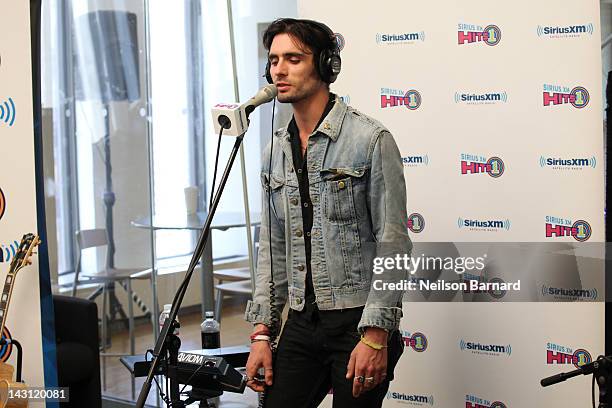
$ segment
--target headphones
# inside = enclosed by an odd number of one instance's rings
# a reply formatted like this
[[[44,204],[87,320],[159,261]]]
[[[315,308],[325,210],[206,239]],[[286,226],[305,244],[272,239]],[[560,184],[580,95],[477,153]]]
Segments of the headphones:
[[[318,57],[315,54],[314,58],[315,68],[320,78],[327,83],[333,83],[336,79],[341,70],[341,63],[340,52],[334,32],[326,25],[316,21],[304,19],[296,19],[293,21],[306,23],[325,33],[335,45],[331,48],[325,48],[320,51]],[[273,84],[273,80],[270,73],[270,63],[268,59],[265,71],[265,76],[269,84]]]

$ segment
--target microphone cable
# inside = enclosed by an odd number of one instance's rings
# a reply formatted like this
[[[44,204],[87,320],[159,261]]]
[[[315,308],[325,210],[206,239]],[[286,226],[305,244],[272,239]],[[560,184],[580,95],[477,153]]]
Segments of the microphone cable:
[[[277,345],[277,336],[276,332],[280,322],[278,315],[278,310],[276,304],[276,291],[274,279],[272,240],[272,236],[271,232],[272,224],[271,218],[272,214],[271,207],[273,204],[271,198],[271,172],[273,152],[274,130],[274,122],[276,98],[273,100],[271,129],[270,152],[268,166],[267,183],[268,181],[266,196],[267,194],[268,226],[269,251],[270,263],[269,290],[270,312],[271,316],[270,323],[270,339],[269,343],[272,354],[272,360],[274,364]],[[264,382],[264,391],[258,394],[258,408],[265,408],[265,402],[266,386]]]
[[[271,173],[273,149],[274,131],[274,121],[276,98],[273,102],[272,119],[272,127],[270,147],[270,154],[268,166],[268,228],[269,236],[270,268],[269,295],[271,319],[271,328],[270,345],[273,353],[275,353],[277,344],[277,331],[280,321],[278,315],[278,311],[276,303],[276,291],[274,279],[273,264],[272,238],[271,231],[271,205],[273,205],[271,198]]]
[[[218,143],[217,143],[215,163],[214,168],[212,184],[211,188],[211,192],[208,209],[210,210],[214,197],[215,188],[216,180],[218,169],[218,164],[220,152],[220,149],[224,127],[222,126],[221,126],[218,138]]]

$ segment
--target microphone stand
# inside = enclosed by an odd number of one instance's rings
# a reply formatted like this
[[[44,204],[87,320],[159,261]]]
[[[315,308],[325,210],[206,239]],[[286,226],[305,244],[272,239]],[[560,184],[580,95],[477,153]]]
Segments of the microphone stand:
[[[210,236],[211,224],[237,154],[246,131],[237,137],[218,187],[202,230],[199,236],[197,244],[184,279],[175,295],[170,313],[164,323],[154,348],[153,357],[148,374],[144,382],[135,406],[139,408],[143,408],[151,388],[154,375],[166,374],[170,381],[170,391],[171,407],[184,408],[186,403],[180,400],[179,385],[176,370],[168,370],[169,366],[176,366],[178,359],[178,353],[180,346],[180,339],[173,332],[179,325],[175,319],[186,292],[192,275]],[[226,128],[227,123],[221,125]]]
[[[599,388],[599,408],[608,408],[612,407],[609,403],[608,398],[608,384],[611,379],[612,369],[612,357],[608,356],[599,356],[598,359],[588,364],[586,364],[573,371],[558,374],[545,378],[540,381],[543,388],[566,380],[579,375],[594,375]]]

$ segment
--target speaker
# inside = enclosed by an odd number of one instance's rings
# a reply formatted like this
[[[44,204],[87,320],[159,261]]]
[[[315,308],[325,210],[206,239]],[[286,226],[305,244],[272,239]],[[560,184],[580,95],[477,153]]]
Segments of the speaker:
[[[78,54],[73,54],[75,66],[75,95],[78,100],[100,100],[105,103],[112,101],[137,101],[140,97],[139,64],[139,56],[137,34],[137,17],[135,13],[113,10],[99,10],[84,14],[76,19],[73,32],[73,50],[79,50]]]

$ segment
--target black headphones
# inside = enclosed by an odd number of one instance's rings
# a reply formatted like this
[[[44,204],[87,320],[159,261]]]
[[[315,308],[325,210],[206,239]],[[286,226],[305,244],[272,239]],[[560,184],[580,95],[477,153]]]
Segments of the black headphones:
[[[337,43],[336,36],[332,30],[326,25],[316,21],[304,19],[296,19],[295,21],[309,24],[325,33],[335,45],[331,48],[325,48],[320,51],[318,57],[315,54],[314,58],[315,68],[320,78],[327,83],[333,83],[336,79],[341,70],[341,65],[340,50]],[[270,73],[270,63],[269,59],[266,65],[265,76],[269,84],[273,84],[273,80]]]

